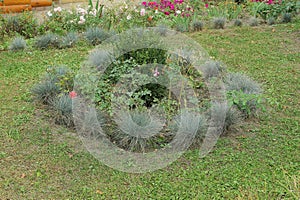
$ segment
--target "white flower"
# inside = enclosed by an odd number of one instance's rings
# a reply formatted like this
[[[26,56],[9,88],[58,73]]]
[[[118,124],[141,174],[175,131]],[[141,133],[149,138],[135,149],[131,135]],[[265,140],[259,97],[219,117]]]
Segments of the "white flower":
[[[127,20],[130,20],[132,18],[130,14],[127,16]]]
[[[54,12],[61,12],[62,10],[62,8],[60,7],[56,7],[58,8],[54,8]]]
[[[146,12],[146,11],[143,7],[140,12],[141,17],[142,16],[145,16]]]
[[[156,9],[155,12],[156,15],[158,13],[158,9]]]
[[[86,20],[85,20],[84,16],[80,16],[80,21],[79,19],[78,24],[84,24]]]
[[[181,14],[181,12],[182,11],[178,10],[177,9],[176,14]]]
[[[89,12],[89,14],[94,16],[95,18],[97,14],[97,10],[95,9],[94,9],[93,10]]]
[[[50,18],[52,15],[51,11],[48,11],[47,14]]]
[[[75,10],[77,10],[77,13],[83,15],[87,14],[87,11],[84,9],[79,7]]]

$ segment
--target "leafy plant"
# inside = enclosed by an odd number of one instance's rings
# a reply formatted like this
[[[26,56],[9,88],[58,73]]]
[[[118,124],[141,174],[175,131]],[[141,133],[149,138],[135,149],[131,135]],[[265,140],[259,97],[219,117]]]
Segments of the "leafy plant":
[[[12,41],[12,42],[9,47],[10,50],[15,51],[19,50],[23,50],[25,49],[27,45],[26,46],[26,42],[22,37],[18,37],[16,38]]]
[[[262,108],[262,99],[261,95],[260,95],[262,91],[258,83],[255,82],[245,75],[238,73],[229,73],[225,78],[224,82],[226,87],[227,91],[228,100],[230,104],[235,106],[243,113],[246,118],[250,115],[255,113],[255,112],[258,108]]]
[[[16,34],[20,35],[26,38],[31,38],[37,35],[37,29],[38,25],[33,13],[29,12],[25,12],[15,15],[8,15],[7,18],[3,18],[2,24],[0,27],[1,32],[3,32],[7,35],[12,36]]]

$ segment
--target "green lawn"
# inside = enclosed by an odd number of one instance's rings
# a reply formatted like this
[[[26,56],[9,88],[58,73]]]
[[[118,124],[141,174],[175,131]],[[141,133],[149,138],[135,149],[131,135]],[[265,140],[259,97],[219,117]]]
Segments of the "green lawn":
[[[260,114],[259,118],[250,120],[227,136],[219,139],[214,151],[201,160],[196,150],[186,152],[180,159],[164,169],[144,174],[130,174],[117,171],[107,167],[90,155],[76,136],[76,133],[54,124],[50,113],[34,103],[29,90],[38,81],[48,66],[61,64],[74,68],[80,67],[80,63],[85,60],[91,47],[83,43],[71,49],[38,51],[31,48],[23,52],[0,51],[0,194],[0,199],[300,199],[300,135],[299,130],[300,112],[300,20],[286,25],[234,28],[219,30],[207,30],[189,35],[198,42],[215,58],[225,63],[230,70],[246,73],[261,84],[265,92],[267,111]]]

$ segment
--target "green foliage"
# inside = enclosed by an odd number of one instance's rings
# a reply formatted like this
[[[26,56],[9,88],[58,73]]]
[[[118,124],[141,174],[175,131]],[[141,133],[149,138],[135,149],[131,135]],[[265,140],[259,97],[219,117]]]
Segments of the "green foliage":
[[[281,3],[275,3],[269,4],[266,2],[253,2],[255,9],[256,10],[254,14],[259,16],[263,19],[266,20],[271,17],[275,18],[276,19],[280,16],[285,13],[296,13],[300,6],[300,4],[296,1],[294,0],[290,1],[286,0],[282,0]]]
[[[12,42],[9,47],[10,50],[14,51],[23,50],[27,47],[26,42],[22,37],[16,37]]]
[[[226,19],[222,17],[217,17],[219,18],[214,18],[213,21],[213,27],[216,29],[224,29],[225,27]]]
[[[33,13],[29,12],[25,12],[15,15],[9,15],[6,17],[1,17],[0,28],[0,32],[4,35],[13,36],[17,34],[24,37],[25,38],[31,38],[37,35],[37,28],[38,26],[37,21],[34,16]]]
[[[238,73],[229,73],[225,78],[224,82],[227,90],[227,94],[228,100],[230,105],[234,105],[235,106],[243,113],[245,117],[248,117],[256,112],[259,108],[263,108],[262,101],[262,96],[260,95],[262,91],[258,83],[255,82],[245,75]]]

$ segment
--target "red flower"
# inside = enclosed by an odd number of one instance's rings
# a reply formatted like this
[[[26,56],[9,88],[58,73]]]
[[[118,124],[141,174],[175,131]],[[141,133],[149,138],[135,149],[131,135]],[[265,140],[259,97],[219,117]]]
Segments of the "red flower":
[[[210,7],[209,6],[206,2],[205,7],[206,8]]]
[[[170,13],[166,11],[167,12],[164,12],[165,15],[169,15]]]
[[[70,91],[72,92],[69,92],[69,95],[71,99],[75,98],[77,95],[78,94],[74,91]]]

